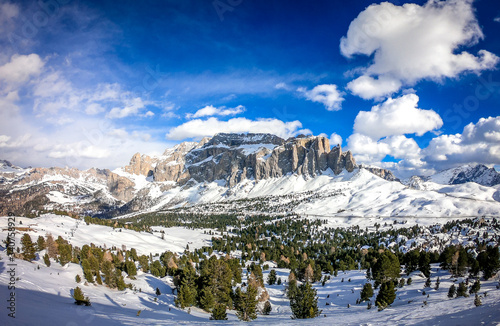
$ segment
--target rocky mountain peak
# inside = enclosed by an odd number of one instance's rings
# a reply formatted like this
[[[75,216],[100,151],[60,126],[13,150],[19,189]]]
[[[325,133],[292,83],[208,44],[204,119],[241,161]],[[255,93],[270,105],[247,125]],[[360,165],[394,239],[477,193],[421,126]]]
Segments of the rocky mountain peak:
[[[277,136],[271,134],[257,133],[259,134],[249,133],[218,133],[206,143],[210,146],[225,145],[230,147],[243,145],[262,144],[267,144],[282,145],[285,141],[281,138]]]
[[[137,153],[132,158],[129,165],[124,168],[127,173],[149,176],[153,176],[154,182],[173,181],[181,185],[185,184],[191,180],[198,182],[211,182],[217,180],[225,180],[228,186],[233,186],[243,180],[248,179],[258,180],[282,176],[291,173],[302,175],[315,176],[329,168],[338,175],[344,168],[351,172],[357,166],[351,152],[343,152],[340,146],[330,149],[329,141],[326,137],[318,136],[309,136],[293,137],[286,140],[275,135],[263,133],[220,133],[211,138],[204,138],[199,143],[185,142],[165,151],[162,157],[151,157]]]

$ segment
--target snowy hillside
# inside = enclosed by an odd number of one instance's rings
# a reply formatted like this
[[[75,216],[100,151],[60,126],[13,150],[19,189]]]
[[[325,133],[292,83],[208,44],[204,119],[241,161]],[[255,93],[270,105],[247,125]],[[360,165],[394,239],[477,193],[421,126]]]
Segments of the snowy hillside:
[[[437,217],[470,216],[500,216],[499,187],[487,187],[472,183],[457,185],[443,185],[427,181],[424,190],[415,189],[394,181],[387,181],[363,169],[350,172],[345,171],[337,175],[327,172],[314,178],[297,175],[289,175],[278,178],[272,178],[258,181],[246,180],[231,188],[225,187],[223,182],[199,183],[190,187],[177,187],[163,193],[147,211],[153,211],[169,209],[180,209],[191,212],[202,212],[281,213],[292,212],[303,215],[331,217],[338,216],[400,216]]]
[[[174,325],[241,325],[233,310],[228,310],[228,321],[209,321],[210,314],[198,308],[181,309],[175,305],[174,282],[171,276],[161,278],[139,271],[135,279],[126,278],[126,282],[132,284],[132,288],[121,291],[94,284],[77,283],[74,276],[83,274],[80,265],[72,263],[62,266],[52,258],[50,267],[45,266],[41,257],[45,253],[44,249],[32,263],[15,258],[16,319],[9,318],[5,310],[0,316],[1,325],[141,325],[161,324]],[[431,287],[425,287],[426,278],[417,270],[409,275],[401,274],[402,279],[412,278],[412,284],[397,288],[395,302],[388,308],[380,312],[374,307],[368,311],[366,303],[355,304],[366,281],[366,270],[348,270],[330,278],[323,286],[320,281],[313,284],[318,296],[318,306],[322,311],[318,318],[306,320],[290,320],[291,312],[285,291],[290,270],[286,268],[276,268],[275,262],[265,262],[271,269],[275,269],[278,277],[285,281],[280,285],[265,285],[272,308],[270,315],[260,315],[249,325],[389,325],[497,325],[500,321],[500,292],[497,288],[498,278],[481,282],[480,296],[483,306],[475,307],[473,296],[450,299],[447,295],[449,286],[462,282],[465,278],[452,276],[436,264],[431,265]],[[108,248],[126,246],[130,248],[136,248],[139,254],[159,253],[168,249],[181,254],[187,244],[192,249],[211,244],[204,230],[190,230],[182,228],[165,228],[155,227],[153,234],[96,225],[87,225],[82,221],[62,216],[46,215],[35,219],[15,218],[19,228],[16,235],[17,245],[22,234],[26,232],[34,238],[50,233],[55,237],[60,235],[68,239],[71,244],[80,246],[91,243]],[[452,219],[435,220],[425,219],[364,219],[338,218],[330,220],[329,224],[344,227],[356,226],[373,229],[376,222],[382,224],[381,230],[411,227],[423,223],[425,231],[421,238],[407,239],[408,245],[446,238],[449,243],[467,243],[471,236],[490,230],[488,239],[498,239],[498,233],[488,224],[467,229],[455,227],[446,233],[433,234],[437,223],[446,223]],[[8,293],[9,275],[5,270],[9,268],[6,252],[3,247],[0,253],[2,271],[0,275],[1,293]],[[73,305],[71,294],[75,286],[80,286],[92,303],[91,307]],[[7,227],[7,217],[1,217],[0,226],[4,231]],[[438,277],[440,281],[439,289],[434,288]],[[161,239],[159,231],[165,231],[165,238]],[[270,275],[268,269],[264,274],[264,280]],[[5,240],[6,233],[2,232],[0,240]],[[235,250],[234,254],[237,258],[241,253]],[[244,274],[242,282],[249,281]],[[155,294],[157,287],[162,294]],[[389,248],[391,239],[386,239]]]

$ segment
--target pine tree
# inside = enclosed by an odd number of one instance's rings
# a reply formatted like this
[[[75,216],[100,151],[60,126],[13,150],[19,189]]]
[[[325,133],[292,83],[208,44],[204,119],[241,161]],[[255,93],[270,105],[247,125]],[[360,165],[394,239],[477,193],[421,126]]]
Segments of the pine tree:
[[[21,240],[23,253],[23,259],[27,261],[31,261],[35,259],[36,255],[35,254],[35,247],[31,239],[30,235],[26,233],[27,234],[24,234]]]
[[[454,298],[456,294],[456,288],[454,284],[452,284],[449,289],[448,293],[448,297],[450,298]]]
[[[124,291],[127,286],[127,285],[124,280],[122,273],[122,271],[118,269],[115,269],[115,278],[114,282],[116,286],[119,291]]]
[[[490,278],[497,273],[500,268],[500,255],[499,251],[498,246],[494,247],[487,247],[485,251],[483,251],[478,255],[477,260],[479,264],[479,269],[483,272],[483,276],[486,280]]]
[[[175,304],[183,309],[187,307],[189,307],[195,304],[197,292],[195,287],[192,287],[186,284],[184,284],[179,287],[177,298],[175,300]]]
[[[91,304],[89,298],[84,296],[84,294],[80,287],[76,287],[73,291],[73,297],[75,300],[75,304],[79,305],[83,305],[90,306]]]
[[[428,277],[424,285],[424,288],[427,288],[431,286],[431,279],[429,278]]]
[[[81,281],[81,279],[80,275],[77,274],[75,277],[75,281],[78,283],[82,282]]]
[[[206,311],[210,311],[214,307],[215,303],[215,299],[213,294],[212,293],[208,288],[204,288],[201,292],[201,295],[199,300],[200,302],[200,307]]]
[[[272,309],[271,303],[268,301],[266,301],[264,305],[263,312],[264,315],[269,315],[271,313]]]
[[[46,254],[43,256],[44,262],[48,268],[49,267],[50,267],[51,264],[50,259],[48,254]]]
[[[155,292],[156,296],[160,296],[161,294],[161,292],[158,287],[157,287]]]
[[[89,259],[84,259],[82,262],[83,275],[87,282],[92,283],[94,282],[94,278],[90,264],[88,260]]]
[[[474,283],[471,287],[469,291],[470,294],[476,293],[476,295],[479,291],[481,287],[481,285],[479,279],[474,282]]]
[[[438,290],[440,285],[440,278],[438,277],[435,284],[435,290]]]
[[[382,283],[381,287],[377,296],[375,304],[378,306],[380,310],[385,309],[385,308],[393,303],[396,297],[395,289],[394,287],[394,283],[391,281],[383,283]]]
[[[429,278],[431,273],[430,270],[430,255],[428,252],[422,251],[419,256],[419,270],[423,273],[425,277]]]
[[[219,304],[216,304],[212,311],[212,313],[210,319],[211,320],[227,320],[226,306],[223,304],[217,303]]]
[[[200,289],[208,288],[212,293],[216,303],[222,303],[229,307],[233,307],[231,295],[232,293],[232,281],[233,273],[224,258],[217,259],[214,255],[207,260],[202,261],[200,264],[200,276],[199,283],[201,283]]]
[[[45,240],[43,236],[39,236],[37,240],[37,251],[40,251],[45,249],[46,243],[45,245]]]
[[[360,294],[360,301],[362,302],[370,300],[370,299],[374,294],[373,288],[371,283],[367,283],[365,284],[364,284],[363,288]]]
[[[196,303],[197,292],[197,288],[196,283],[198,279],[196,275],[196,271],[189,262],[179,273],[177,283],[178,295],[175,302],[177,306],[179,306],[183,309],[186,307],[190,307]]]
[[[137,271],[135,263],[132,261],[127,261],[125,264],[125,268],[128,275],[132,278],[137,275]]]
[[[320,315],[321,311],[318,310],[317,301],[318,303],[317,293],[316,289],[313,288],[310,283],[307,282],[302,284],[298,287],[294,296],[290,298],[290,306],[293,314],[292,319],[299,319],[314,318]]]
[[[400,270],[400,264],[398,259],[396,255],[386,249],[380,256],[375,263],[372,268],[372,276],[376,283],[375,285],[384,283],[388,281],[393,281],[399,278]]]
[[[410,278],[412,277],[408,278],[407,283],[407,285],[411,285],[412,283],[412,278]]]
[[[477,293],[475,295],[474,303],[476,307],[481,306],[482,304],[481,300]]]
[[[104,282],[108,287],[113,288],[115,287],[114,267],[110,261],[105,261],[102,266],[102,271],[104,275]]]
[[[274,285],[276,282],[277,276],[275,275],[277,275],[275,270],[273,269],[272,269],[269,274],[268,277],[268,284],[270,285]]]
[[[461,282],[458,287],[457,292],[457,297],[463,296],[466,297],[468,296],[467,292],[467,288],[464,282]]]
[[[244,292],[238,287],[235,294],[235,307],[236,313],[239,319],[245,321],[249,321],[257,318],[256,307],[258,302],[256,298],[257,294],[257,288],[251,285],[248,285],[245,292]]]

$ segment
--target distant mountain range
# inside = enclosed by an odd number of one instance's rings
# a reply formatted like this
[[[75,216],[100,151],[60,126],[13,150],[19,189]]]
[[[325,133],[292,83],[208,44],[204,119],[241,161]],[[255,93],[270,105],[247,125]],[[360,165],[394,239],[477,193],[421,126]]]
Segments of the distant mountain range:
[[[416,176],[402,182],[389,170],[358,165],[350,151],[343,152],[339,144],[331,149],[328,138],[301,136],[285,139],[269,134],[218,134],[198,142],[185,142],[166,150],[161,156],[153,157],[138,153],[133,156],[129,165],[113,171],[93,168],[83,171],[72,168],[19,168],[6,161],[0,161],[0,214],[35,215],[43,211],[59,210],[80,214],[108,217],[134,213],[170,210],[193,212],[229,212],[245,214],[258,213],[297,213],[306,215],[333,216],[468,216],[486,215],[500,216],[500,173],[483,165],[467,165],[443,171],[429,177]]]

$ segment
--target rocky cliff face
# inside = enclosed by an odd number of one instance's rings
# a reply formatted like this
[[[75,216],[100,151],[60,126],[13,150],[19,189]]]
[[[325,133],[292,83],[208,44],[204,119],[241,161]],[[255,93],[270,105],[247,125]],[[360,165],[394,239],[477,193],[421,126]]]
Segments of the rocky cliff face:
[[[360,168],[366,169],[367,170],[373,174],[374,174],[382,178],[383,179],[390,181],[400,181],[399,179],[395,177],[393,173],[389,170],[375,167],[360,165]]]
[[[451,184],[460,184],[468,182],[475,182],[482,185],[487,186],[492,186],[500,184],[500,173],[496,172],[495,168],[489,168],[484,165],[477,165],[475,166],[461,171],[452,177],[449,182]]]
[[[174,181],[183,186],[191,180],[198,182],[210,182],[223,179],[230,188],[245,179],[253,179],[258,180],[281,176],[291,173],[295,173],[301,175],[314,176],[330,168],[334,173],[338,174],[344,169],[351,171],[357,166],[351,152],[342,152],[341,147],[336,147],[331,151],[328,139],[324,137],[299,137],[286,140],[270,134],[219,134],[210,139],[205,139],[198,143],[183,143],[165,152],[163,156],[154,160],[148,157],[137,154],[132,158],[131,163],[125,170],[131,173],[146,175],[152,175],[155,181]]]

